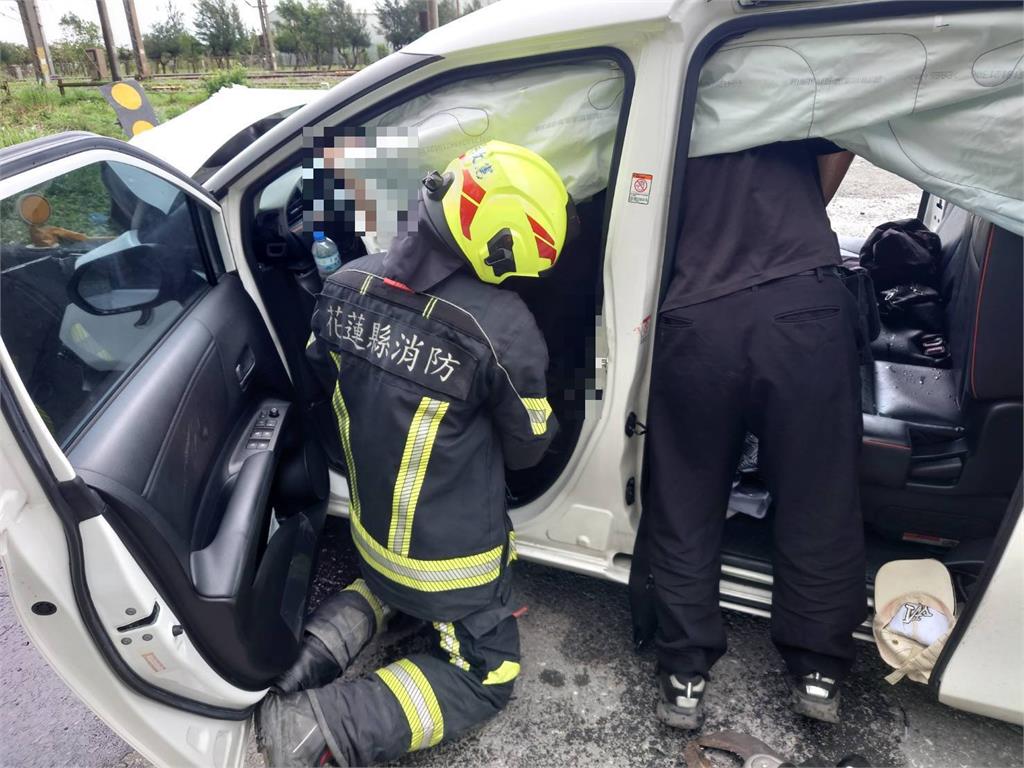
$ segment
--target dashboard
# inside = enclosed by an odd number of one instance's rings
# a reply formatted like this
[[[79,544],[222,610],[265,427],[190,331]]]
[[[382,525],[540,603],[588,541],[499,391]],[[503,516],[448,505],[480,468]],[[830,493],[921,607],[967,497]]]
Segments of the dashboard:
[[[304,198],[302,166],[287,171],[267,185],[259,194],[255,203],[254,242],[256,258],[261,264],[299,271],[312,267],[312,225],[304,225],[304,212],[313,210]],[[345,262],[366,254],[362,239],[346,229],[344,221],[328,221],[318,225],[337,245]]]

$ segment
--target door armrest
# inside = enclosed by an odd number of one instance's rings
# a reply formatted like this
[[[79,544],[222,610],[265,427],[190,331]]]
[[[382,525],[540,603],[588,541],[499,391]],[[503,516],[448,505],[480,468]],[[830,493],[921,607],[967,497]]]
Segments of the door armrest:
[[[252,570],[260,538],[265,533],[261,521],[266,511],[274,474],[275,456],[271,451],[261,451],[250,455],[245,459],[239,472],[215,537],[206,548],[191,553],[190,561],[192,581],[198,593],[206,597],[233,597],[239,593],[244,575]]]

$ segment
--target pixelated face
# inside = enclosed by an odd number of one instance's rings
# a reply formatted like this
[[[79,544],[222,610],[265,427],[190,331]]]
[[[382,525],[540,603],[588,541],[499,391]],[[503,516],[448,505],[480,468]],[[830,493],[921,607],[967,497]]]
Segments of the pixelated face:
[[[415,129],[382,126],[374,128],[337,128],[304,133],[306,152],[303,168],[304,229],[311,232],[323,228],[325,223],[343,225],[345,231],[356,236],[374,236],[379,247],[386,248],[394,237],[416,230],[417,218],[415,214],[418,189],[421,175],[417,161],[417,139]]]

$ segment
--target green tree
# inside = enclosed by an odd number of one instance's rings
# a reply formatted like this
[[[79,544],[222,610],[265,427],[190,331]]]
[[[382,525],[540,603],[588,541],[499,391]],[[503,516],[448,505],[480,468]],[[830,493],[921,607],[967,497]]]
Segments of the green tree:
[[[296,56],[295,62],[293,68],[297,69],[299,64],[299,43],[298,38],[295,32],[280,22],[275,22],[274,41],[275,47],[279,53],[288,54],[292,54]]]
[[[364,54],[370,43],[370,35],[364,14],[356,14],[347,0],[328,0],[327,13],[330,20],[331,36],[335,46],[341,51],[347,66],[356,66],[360,61],[360,53]]]
[[[74,13],[67,13],[61,16],[59,24],[61,32],[60,38],[50,46],[51,54],[56,68],[79,75],[89,73],[95,74],[85,53],[86,48],[101,47],[102,43],[99,27],[97,23],[86,20]]]
[[[410,43],[422,34],[420,27],[419,14],[421,3],[414,0],[380,0],[375,7],[378,19],[378,30],[392,47],[396,50]]]
[[[275,22],[275,44],[279,51],[296,55],[295,67],[301,63],[305,63],[308,47],[309,12],[305,5],[299,0],[281,0],[277,5],[276,9],[280,20]]]
[[[232,54],[236,53],[248,39],[249,32],[241,20],[240,12],[234,0],[197,0],[194,8],[195,12],[194,23],[197,38],[215,59],[218,65],[230,64]]]
[[[376,5],[378,20],[378,31],[383,34],[390,45],[396,50],[410,43],[423,34],[420,24],[420,13],[426,9],[425,0],[379,0]],[[479,9],[481,5],[480,0],[463,0],[459,5],[462,14],[458,14],[456,0],[440,0],[438,7],[438,19],[440,25],[446,24],[461,15],[465,15]]]
[[[320,67],[326,57],[329,61],[332,56],[334,45],[332,38],[332,27],[327,9],[319,0],[310,0],[307,8],[306,23],[304,30],[304,35],[307,42],[308,49],[312,52],[316,67]]]
[[[172,71],[177,71],[177,60],[184,53],[186,40],[190,35],[185,24],[182,12],[176,8],[173,2],[168,2],[166,9],[166,19],[153,25],[149,31],[144,37],[144,47],[147,57],[160,67],[161,72],[166,73],[167,67],[171,65]]]
[[[462,12],[458,14],[455,0],[440,0],[439,5],[439,24],[442,25],[480,9],[482,7],[480,0],[463,0],[459,5],[458,10]]]
[[[182,50],[181,55],[188,61],[189,65],[190,71],[194,72],[198,71],[204,55],[204,48],[201,42],[190,32],[186,31],[181,37]]]
[[[277,33],[275,39],[279,49],[284,52],[295,53],[297,57],[297,66],[300,61],[306,65],[313,64],[318,67],[331,56],[336,43],[335,37],[336,26],[333,22],[331,11],[318,0],[311,0],[307,3],[297,0],[283,0],[277,4],[277,12],[281,20],[276,25]]]
[[[0,41],[0,65],[30,65],[32,61],[31,53],[26,45],[4,41]]]
[[[84,19],[72,12],[62,15],[59,22],[62,33],[61,42],[84,49],[88,47],[98,47],[102,45],[99,24]]]

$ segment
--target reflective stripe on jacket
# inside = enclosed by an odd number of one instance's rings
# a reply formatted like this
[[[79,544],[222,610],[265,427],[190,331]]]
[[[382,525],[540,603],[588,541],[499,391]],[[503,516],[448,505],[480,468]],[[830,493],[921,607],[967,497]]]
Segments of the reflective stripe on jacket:
[[[367,582],[382,599],[402,611],[435,621],[458,619],[491,602],[503,584],[507,565],[514,556],[511,523],[506,512],[504,466],[515,469],[531,466],[541,458],[558,426],[546,398],[547,347],[531,313],[516,293],[482,283],[464,272],[454,273],[426,293],[416,293],[384,276],[382,254],[353,261],[326,281],[313,318],[314,339],[306,352],[323,385],[329,390],[348,472],[351,528]]]

